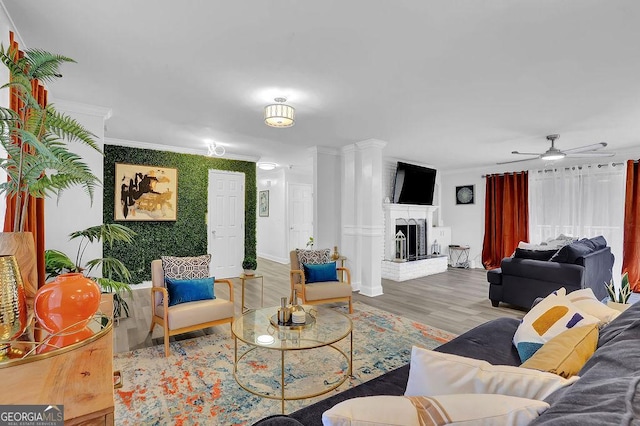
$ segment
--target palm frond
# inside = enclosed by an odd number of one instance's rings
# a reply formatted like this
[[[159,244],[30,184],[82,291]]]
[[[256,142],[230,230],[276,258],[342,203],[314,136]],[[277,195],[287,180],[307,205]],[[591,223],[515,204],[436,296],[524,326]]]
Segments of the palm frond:
[[[74,119],[54,109],[53,105],[48,105],[46,109],[46,120],[45,124],[48,131],[56,135],[60,138],[70,141],[77,141],[89,146],[102,154],[102,151],[96,142],[96,135],[95,135],[87,130]]]
[[[59,70],[60,65],[66,62],[70,62],[74,63],[77,61],[62,55],[54,54],[38,49],[28,49],[25,53],[25,59],[29,65],[27,72],[30,78],[38,79],[43,82],[49,82],[54,80],[54,79],[62,77]]]
[[[119,241],[127,243],[133,243],[133,237],[137,234],[132,230],[124,225],[114,224],[109,224],[105,224],[94,226],[81,231],[77,231],[70,234],[70,239],[81,238],[86,238],[91,242],[97,242],[101,241],[108,244],[112,247],[114,242]]]
[[[112,279],[117,279],[123,282],[129,283],[131,279],[130,271],[126,267],[120,260],[112,257],[103,257],[105,258],[92,259],[86,263],[86,270],[89,272],[101,265],[102,267],[102,275]]]
[[[28,63],[26,58],[19,58],[17,54],[17,49],[11,45],[8,50],[5,50],[4,45],[0,44],[0,62],[2,62],[12,75],[25,75]]]
[[[71,259],[65,254],[57,250],[45,250],[45,264],[46,280],[64,273],[69,271],[73,272],[77,272],[77,268],[78,269]]]

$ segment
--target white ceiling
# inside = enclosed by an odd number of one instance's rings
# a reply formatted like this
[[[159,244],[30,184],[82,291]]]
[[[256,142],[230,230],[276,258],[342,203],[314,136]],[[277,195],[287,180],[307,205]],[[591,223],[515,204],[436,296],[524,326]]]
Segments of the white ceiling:
[[[546,134],[561,133],[558,146],[565,149],[603,141],[619,153],[640,146],[640,6],[639,0],[436,0],[329,0],[317,1],[287,0],[221,1],[116,0],[102,1],[70,0],[2,0],[26,48],[40,48],[72,57],[79,63],[64,65],[64,78],[49,86],[53,98],[113,108],[113,116],[107,122],[106,137],[206,150],[205,139],[213,139],[233,154],[251,156],[283,165],[306,163],[309,146],[339,147],[371,138],[387,141],[384,154],[448,169],[481,167],[512,159],[511,150],[544,152],[547,148]],[[282,95],[296,108],[297,124],[289,129],[268,128],[263,122],[263,107]]]

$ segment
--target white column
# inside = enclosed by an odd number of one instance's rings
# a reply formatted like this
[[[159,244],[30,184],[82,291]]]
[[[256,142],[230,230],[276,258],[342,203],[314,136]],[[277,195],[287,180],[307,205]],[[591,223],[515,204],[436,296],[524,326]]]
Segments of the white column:
[[[359,267],[361,263],[359,259],[360,252],[358,248],[360,236],[357,217],[358,209],[358,204],[356,199],[357,187],[356,166],[356,145],[349,145],[342,148],[342,206],[341,213],[342,233],[341,243],[339,249],[341,254],[347,257],[346,266],[350,269],[351,275],[351,285],[354,290],[360,290],[361,276]]]
[[[314,147],[310,149],[313,160],[313,180],[314,220],[313,235],[315,243],[314,248],[332,248],[336,245],[340,245],[341,193],[340,154],[338,150],[325,147]]]
[[[381,255],[384,245],[384,233],[382,204],[383,198],[382,177],[383,171],[382,150],[387,143],[379,140],[371,139],[356,143],[359,163],[356,159],[356,186],[358,227],[360,228],[360,254],[359,258],[361,277],[360,294],[372,297],[383,294],[381,282]]]

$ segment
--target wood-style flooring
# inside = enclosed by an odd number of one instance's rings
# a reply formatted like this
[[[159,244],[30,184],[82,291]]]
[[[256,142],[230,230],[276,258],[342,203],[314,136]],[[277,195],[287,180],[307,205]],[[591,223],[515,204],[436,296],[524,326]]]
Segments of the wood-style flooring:
[[[447,272],[398,283],[388,280],[383,280],[382,285],[384,294],[376,297],[369,297],[354,293],[355,300],[455,334],[460,334],[484,322],[503,316],[521,319],[525,312],[502,304],[497,308],[492,307],[488,297],[489,284],[486,279],[486,271],[479,269],[463,269],[449,268]],[[156,326],[152,335],[149,334],[150,322],[150,288],[134,288],[132,298],[127,298],[131,316],[119,320],[115,328],[114,352],[124,352],[144,347],[163,344],[161,327]],[[285,265],[260,258],[257,274],[264,275],[264,306],[272,306],[279,305],[280,297],[289,295],[290,290],[289,277],[289,265]],[[246,281],[245,294],[245,302],[248,307],[260,307],[260,279]],[[172,337],[172,341],[200,336],[204,333],[224,333],[230,335],[229,325],[223,325],[205,330]],[[241,287],[239,279],[234,279],[234,295],[237,315],[241,313]],[[228,298],[229,294],[222,291],[222,287],[216,287],[216,294]]]

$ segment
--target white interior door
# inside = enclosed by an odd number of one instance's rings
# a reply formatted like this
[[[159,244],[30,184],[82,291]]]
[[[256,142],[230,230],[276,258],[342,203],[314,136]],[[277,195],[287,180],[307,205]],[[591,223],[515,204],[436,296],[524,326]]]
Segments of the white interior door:
[[[305,248],[307,243],[313,232],[313,203],[312,184],[289,184],[288,187],[289,243],[289,251],[298,248]]]
[[[242,272],[242,263],[244,256],[244,222],[245,210],[244,189],[245,177],[244,173],[209,170],[208,189],[208,251],[212,256],[210,268],[211,274],[217,278],[237,277]]]

